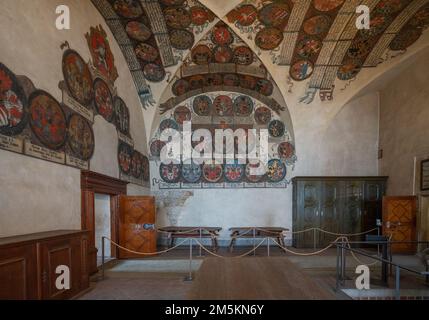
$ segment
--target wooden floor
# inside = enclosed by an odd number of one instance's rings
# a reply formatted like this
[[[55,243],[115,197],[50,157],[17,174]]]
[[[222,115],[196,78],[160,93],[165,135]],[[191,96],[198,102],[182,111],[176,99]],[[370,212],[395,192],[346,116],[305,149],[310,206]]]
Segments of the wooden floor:
[[[192,300],[228,300],[232,299],[243,300],[267,300],[271,299],[282,300],[312,299],[317,300],[335,299],[334,293],[322,288],[318,284],[305,274],[294,264],[284,257],[248,257],[250,258],[233,259],[207,258],[196,275],[196,277],[190,291],[188,298]]]

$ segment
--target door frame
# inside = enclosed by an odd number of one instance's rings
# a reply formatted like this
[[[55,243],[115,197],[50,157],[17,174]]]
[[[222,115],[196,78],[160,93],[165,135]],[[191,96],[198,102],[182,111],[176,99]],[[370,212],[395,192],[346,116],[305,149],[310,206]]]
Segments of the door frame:
[[[90,275],[98,272],[97,263],[97,253],[98,251],[95,246],[95,194],[104,194],[110,196],[111,228],[111,237],[114,242],[118,242],[119,236],[119,196],[127,194],[127,187],[128,183],[108,176],[90,171],[82,170],[81,173],[81,229],[89,231],[88,248],[88,263]],[[118,257],[118,248],[112,246],[111,253],[113,257]]]

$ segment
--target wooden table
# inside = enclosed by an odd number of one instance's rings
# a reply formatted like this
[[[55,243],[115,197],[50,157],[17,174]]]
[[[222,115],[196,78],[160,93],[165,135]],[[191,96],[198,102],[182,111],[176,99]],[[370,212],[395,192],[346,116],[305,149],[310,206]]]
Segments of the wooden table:
[[[293,263],[285,257],[255,257],[249,258],[234,259],[206,258],[198,272],[190,291],[188,298],[192,300],[275,300],[303,299],[307,300],[328,299],[335,299],[334,293],[322,287],[302,271]]]
[[[266,237],[277,239],[278,243],[285,247],[284,236],[283,232],[288,231],[290,229],[279,227],[236,227],[234,228],[230,228],[231,234],[230,250],[232,253],[234,244],[237,238],[245,238],[249,239],[250,238],[255,239],[268,238]]]
[[[220,227],[203,227],[201,226],[191,227],[169,226],[167,227],[159,228],[159,231],[167,233],[170,240],[169,248],[173,247],[177,238],[195,238],[199,239],[206,238],[211,238],[212,242],[212,249],[217,252],[218,247],[218,243],[217,239],[219,235],[219,232],[223,229]]]

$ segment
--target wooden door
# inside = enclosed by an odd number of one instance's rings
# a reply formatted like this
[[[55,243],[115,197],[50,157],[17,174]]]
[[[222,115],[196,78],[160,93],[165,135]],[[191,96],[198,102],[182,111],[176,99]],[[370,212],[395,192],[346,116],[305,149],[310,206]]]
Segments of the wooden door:
[[[347,234],[354,234],[362,232],[361,221],[362,214],[363,192],[363,181],[345,181],[343,205],[342,206],[342,230],[340,230],[340,233]],[[358,236],[350,236],[350,241],[358,241],[362,238]]]
[[[56,300],[58,299],[62,300],[71,298],[80,290],[82,277],[82,257],[81,238],[73,238],[69,239],[50,240],[40,243],[39,247],[42,264],[41,277],[41,283],[42,299]],[[56,280],[60,275],[56,273],[59,266],[67,266],[70,271],[70,290],[58,289],[56,285]]]
[[[338,233],[340,228],[340,220],[338,207],[339,185],[337,181],[326,181],[322,183],[321,189],[320,206],[320,228],[329,232]],[[337,238],[337,236],[325,233],[319,232],[318,231],[319,239],[318,247],[324,247],[329,245],[333,241]]]
[[[416,241],[416,221],[417,197],[413,196],[399,196],[397,197],[383,197],[383,235],[392,236],[392,241]],[[410,253],[412,254],[416,252],[416,244],[396,244],[392,246],[392,252],[397,253]]]
[[[319,213],[320,209],[320,191],[321,185],[320,181],[299,181],[297,189],[298,194],[297,218],[298,222],[294,231],[301,231],[315,227],[320,227],[320,217]],[[314,247],[314,232],[305,232],[296,235],[296,240],[295,245],[301,248]],[[318,239],[316,239],[316,244],[317,246]]]
[[[157,236],[155,226],[155,197],[139,197],[121,196],[120,201],[119,244],[128,249],[138,252],[149,253],[156,252],[157,246],[156,242]],[[121,249],[119,251],[119,258],[141,258],[144,256],[131,253]]]

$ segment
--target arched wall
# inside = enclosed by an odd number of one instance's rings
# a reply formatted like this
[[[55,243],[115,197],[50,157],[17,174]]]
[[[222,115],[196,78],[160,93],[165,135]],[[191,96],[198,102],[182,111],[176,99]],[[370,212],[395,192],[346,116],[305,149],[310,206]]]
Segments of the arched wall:
[[[57,99],[61,99],[58,83],[61,78],[61,51],[59,47],[65,40],[87,60],[91,59],[84,34],[93,26],[101,24],[108,35],[119,73],[118,92],[131,110],[131,132],[137,149],[143,153],[147,152],[147,142],[158,122],[159,104],[168,98],[163,93],[170,92],[167,79],[160,83],[151,83],[154,105],[143,110],[136,92],[128,67],[119,47],[104,20],[90,1],[56,0],[42,0],[36,1],[19,0],[4,2],[0,16],[0,40],[2,47],[1,61],[17,74],[29,77],[37,87],[47,90]],[[400,64],[404,58],[427,45],[427,33],[402,56],[389,60],[374,68],[365,69],[354,82],[337,88],[334,101],[323,101],[317,96],[311,104],[300,103],[300,99],[306,90],[306,82],[288,82],[289,67],[275,65],[269,52],[261,52],[259,57],[279,87],[279,94],[286,102],[292,123],[298,161],[290,176],[312,175],[316,176],[339,175],[375,175],[379,173],[377,160],[379,112],[379,95],[371,91],[352,100],[356,93],[377,75]],[[4,204],[0,216],[0,236],[62,228],[80,228],[80,191],[79,170],[62,166],[0,150],[0,167],[6,168],[0,178],[2,189],[0,202]],[[159,191],[152,185],[152,193],[158,198],[158,225],[176,224],[187,225],[218,225],[224,228],[222,238],[227,239],[229,227],[244,225],[278,225],[292,228],[292,188],[281,189],[235,190],[203,190]],[[91,169],[115,177],[119,176],[116,150],[118,141],[114,127],[97,118],[94,127],[96,147]],[[55,7],[61,4],[69,5],[72,13],[72,31],[55,30]],[[225,16],[239,1],[203,1],[225,22],[229,24]],[[130,184],[129,192],[136,194],[149,193],[148,189]],[[243,34],[242,38],[252,50],[257,51],[254,41]],[[216,22],[216,20],[195,38],[196,43]],[[180,67],[180,63],[167,69],[173,76]],[[157,172],[157,165],[152,162],[152,171]],[[229,23],[231,28],[240,35],[240,31]],[[23,13],[33,13],[22,20]],[[22,201],[23,193],[27,196],[28,201]]]

